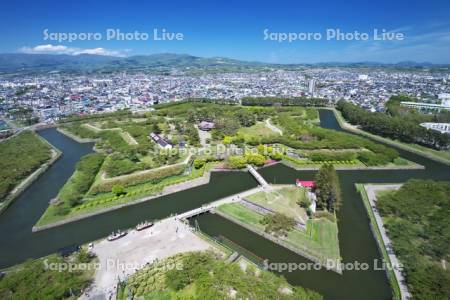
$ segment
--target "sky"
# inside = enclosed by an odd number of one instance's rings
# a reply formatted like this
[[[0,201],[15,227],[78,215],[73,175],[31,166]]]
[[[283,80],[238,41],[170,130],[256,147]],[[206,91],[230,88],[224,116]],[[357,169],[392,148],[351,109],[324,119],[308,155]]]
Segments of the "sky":
[[[282,63],[352,62],[371,61],[390,63],[409,61],[441,63],[450,63],[450,0],[407,1],[401,0],[353,1],[305,1],[301,0],[251,1],[218,0],[204,1],[184,0],[156,1],[83,1],[27,1],[3,1],[0,13],[0,53],[44,53],[77,55],[82,53],[121,56],[161,53],[180,53],[206,57],[225,57],[243,60]],[[122,36],[107,36],[108,29],[125,33],[139,32],[138,39],[131,33],[131,40],[121,40]],[[155,40],[154,29],[160,39],[163,29],[172,37],[178,32],[178,40]],[[374,40],[374,30],[388,32],[387,36],[376,35],[379,40]],[[65,35],[72,34],[74,40],[69,42]],[[92,32],[90,40],[80,40]],[[339,30],[343,35],[331,35]]]

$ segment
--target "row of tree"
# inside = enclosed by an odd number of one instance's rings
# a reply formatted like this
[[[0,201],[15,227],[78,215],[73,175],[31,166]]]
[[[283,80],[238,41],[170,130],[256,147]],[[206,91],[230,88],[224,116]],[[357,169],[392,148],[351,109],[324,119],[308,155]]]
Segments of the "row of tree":
[[[401,117],[406,120],[414,122],[418,124],[425,122],[450,123],[450,111],[446,110],[438,111],[430,109],[420,109],[420,112],[416,109],[411,108],[400,105],[402,101],[417,102],[417,99],[408,96],[402,95],[396,95],[391,97],[385,104],[386,112],[392,116],[396,116]]]
[[[439,150],[445,150],[450,149],[450,135],[441,133],[434,130],[429,130],[421,126],[415,122],[411,121],[399,116],[392,116],[382,113],[372,113],[344,100],[340,100],[337,104],[337,109],[340,110],[344,118],[348,120],[352,124],[359,125],[362,129],[375,134],[401,141],[407,143],[414,143]]]
[[[110,118],[116,120],[121,120],[132,115],[131,111],[127,109],[123,109],[125,110],[120,110],[113,112],[106,112],[94,114],[73,114],[66,117],[60,120],[59,123],[63,123],[79,121],[108,119]]]
[[[325,209],[332,213],[337,210],[341,202],[341,194],[339,180],[337,173],[332,164],[324,164],[317,173],[315,177],[316,183],[317,209]]]
[[[244,97],[241,101],[242,105],[251,106],[301,106],[310,107],[308,106],[317,107],[321,107],[329,105],[329,101],[325,99],[317,98],[295,97],[290,98],[272,97]]]

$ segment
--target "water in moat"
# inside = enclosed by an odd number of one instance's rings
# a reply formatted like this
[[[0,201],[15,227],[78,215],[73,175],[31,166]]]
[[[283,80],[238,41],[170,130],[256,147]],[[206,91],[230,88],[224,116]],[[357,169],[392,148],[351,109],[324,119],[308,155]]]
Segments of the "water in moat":
[[[63,156],[24,192],[16,200],[0,217],[0,268],[19,263],[29,258],[39,257],[52,253],[65,246],[81,244],[104,237],[114,230],[121,228],[129,228],[146,219],[160,219],[172,214],[189,210],[231,194],[248,189],[257,185],[256,181],[248,174],[243,172],[213,173],[209,184],[120,209],[40,232],[32,233],[31,229],[46,209],[51,198],[55,197],[58,191],[73,172],[76,162],[84,155],[92,151],[92,144],[79,144],[61,134],[54,129],[47,129],[38,133],[63,152]],[[412,178],[422,178],[438,180],[450,180],[450,167],[406,151],[398,150],[403,157],[425,166],[426,170],[397,170],[339,171],[344,202],[338,213],[338,219],[340,250],[344,263],[356,261],[369,263],[372,267],[374,259],[381,259],[376,243],[370,230],[369,221],[362,202],[354,187],[354,183],[400,183]],[[376,271],[371,268],[367,271],[344,271],[342,276],[330,271],[319,270],[288,272],[281,273],[290,283],[313,289],[324,295],[326,299],[389,299],[391,295],[390,288],[384,271]],[[274,262],[309,262],[297,255],[216,215],[206,214],[196,218],[201,229],[212,236],[222,235],[264,259]],[[277,165],[260,170],[266,180],[273,183],[293,183],[296,178],[313,179],[315,171],[297,171],[282,165]],[[320,110],[321,127],[341,130],[332,111]]]

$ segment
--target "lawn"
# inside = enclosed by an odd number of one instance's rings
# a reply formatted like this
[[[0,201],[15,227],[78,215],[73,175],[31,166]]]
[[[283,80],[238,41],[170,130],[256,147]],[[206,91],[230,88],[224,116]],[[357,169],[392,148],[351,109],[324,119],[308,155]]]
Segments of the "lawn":
[[[233,218],[235,218],[239,221],[243,222],[249,225],[256,227],[257,229],[264,230],[264,226],[259,222],[264,218],[261,214],[249,209],[241,204],[235,203],[225,204],[218,207],[217,211],[221,212]]]
[[[340,260],[340,256],[337,223],[324,218],[307,220],[307,226],[306,231],[295,229],[289,232],[287,238],[282,238],[282,241],[297,249],[306,255],[311,256],[326,264],[326,259]],[[220,206],[216,209],[218,212],[249,226],[249,227],[254,229],[255,232],[264,232],[264,226],[260,222],[264,216],[238,203],[233,203],[231,204],[225,204]]]
[[[258,138],[270,138],[276,136],[278,136],[278,134],[267,127],[264,123],[260,122],[252,126],[248,127],[243,127],[238,130],[238,135],[242,135],[246,141],[251,139]]]
[[[294,230],[289,233],[286,241],[296,247],[300,248],[323,261],[327,259],[340,259],[338,232],[337,224],[324,218],[307,220],[307,228],[306,232],[298,230]]]
[[[138,145],[138,143],[129,133],[125,131],[121,128],[110,128],[104,129],[97,127],[94,125],[89,123],[85,123],[85,124],[80,125],[83,126],[89,130],[94,131],[92,132],[99,133],[105,131],[113,131],[118,132],[121,138],[129,145]]]
[[[299,200],[303,199],[307,199],[307,192],[305,189],[294,186],[288,186],[290,187],[285,187],[269,192],[259,192],[246,197],[246,199],[257,204],[265,207],[271,210],[279,212],[296,219],[300,219],[306,221],[308,217],[307,217],[305,209],[298,205]]]
[[[203,168],[197,169],[193,168],[190,174],[186,175],[184,174],[168,177],[163,179],[157,183],[148,182],[124,188],[127,194],[119,197],[114,195],[112,192],[102,193],[83,199],[83,203],[70,209],[70,212],[66,215],[59,215],[54,205],[50,205],[41,217],[36,224],[36,226],[42,226],[78,216],[97,212],[101,210],[110,208],[125,204],[129,204],[146,197],[155,196],[162,192],[165,187],[177,184],[203,176],[205,172],[209,171],[218,164],[215,162],[208,162]]]

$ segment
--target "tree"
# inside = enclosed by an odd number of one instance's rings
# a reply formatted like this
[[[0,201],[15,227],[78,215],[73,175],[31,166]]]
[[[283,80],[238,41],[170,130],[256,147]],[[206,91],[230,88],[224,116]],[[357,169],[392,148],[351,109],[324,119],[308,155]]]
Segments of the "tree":
[[[414,299],[447,299],[450,292],[450,271],[442,267],[442,260],[446,260],[450,254],[450,224],[449,220],[450,204],[450,181],[411,180],[403,184],[401,189],[377,196],[377,209],[385,221],[384,225],[387,229],[396,254],[404,266],[404,270],[410,290]]]
[[[341,99],[337,104],[336,108],[341,111],[343,117],[353,124],[359,125],[362,129],[375,134],[409,143],[416,143],[421,145],[439,150],[443,150],[450,149],[450,135],[441,133],[437,131],[426,129],[419,124],[427,118],[413,113],[409,113],[405,116],[400,114],[395,108],[396,100],[389,102],[389,114],[381,113],[373,113]]]
[[[272,152],[274,153],[270,153],[270,157],[271,159],[276,160],[278,161],[283,159],[283,154],[279,152]]]
[[[233,137],[229,136],[225,136],[223,139],[223,144],[228,145],[232,143],[233,141]]]
[[[198,169],[202,168],[205,164],[205,160],[203,159],[198,158],[194,160],[194,165],[195,169]]]
[[[286,236],[294,227],[296,223],[294,219],[283,214],[277,212],[274,214],[266,214],[262,220],[261,219],[261,224],[265,225],[265,231],[268,233],[274,234],[280,236]]]
[[[158,134],[160,134],[162,131],[160,127],[157,122],[154,122],[152,125],[152,132]]]
[[[307,198],[309,197],[302,197],[297,201],[299,202],[297,202],[300,207],[305,208],[309,208],[310,204],[311,206],[311,201]]]
[[[116,196],[120,196],[126,194],[124,187],[121,185],[114,185],[112,188],[112,193],[116,195]]]
[[[316,186],[317,206],[320,209],[326,209],[330,212],[334,212],[339,206],[341,201],[340,188],[339,181],[337,173],[334,168],[332,164],[324,164],[317,173],[315,178],[316,182]]]
[[[240,124],[245,127],[249,127],[256,124],[255,115],[249,111],[245,109],[240,109],[236,114],[236,116]]]

